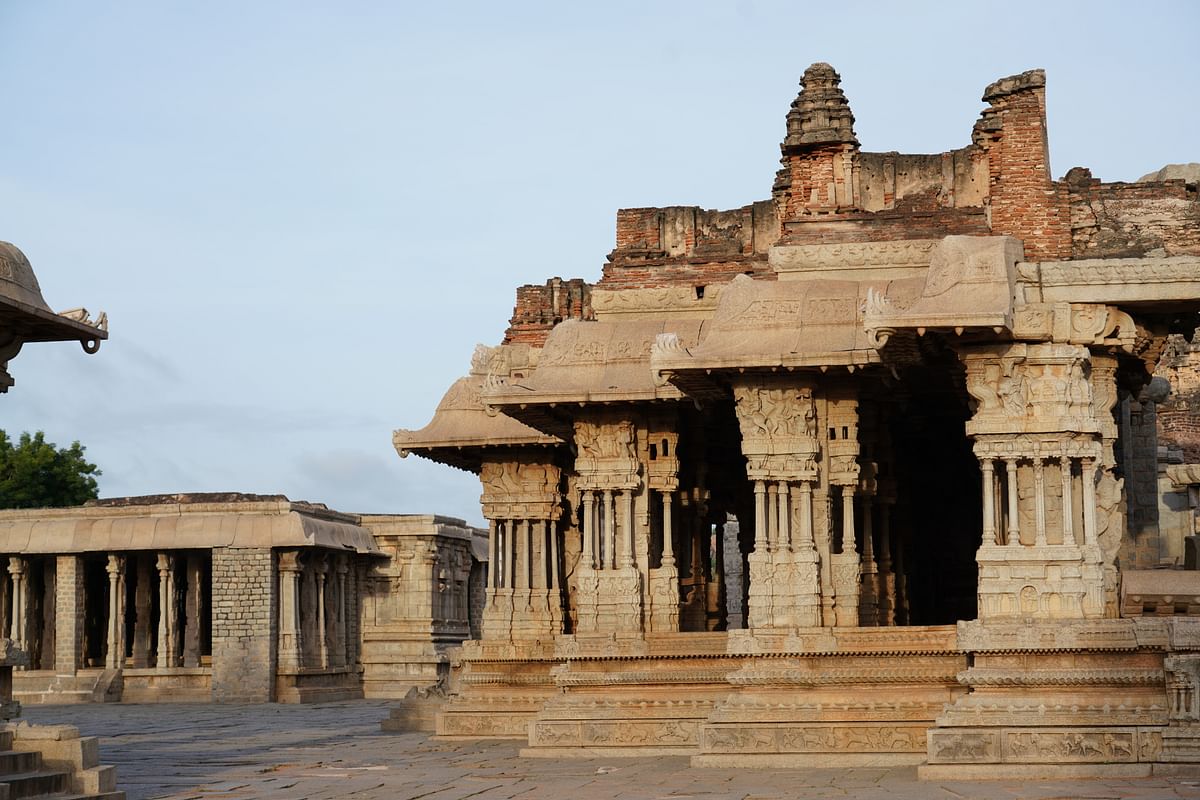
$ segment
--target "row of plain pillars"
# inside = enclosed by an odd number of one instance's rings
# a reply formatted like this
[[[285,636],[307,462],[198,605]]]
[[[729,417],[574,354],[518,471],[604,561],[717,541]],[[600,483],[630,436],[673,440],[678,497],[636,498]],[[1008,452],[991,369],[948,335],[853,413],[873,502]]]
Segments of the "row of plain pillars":
[[[1047,461],[1056,459],[1035,456],[1031,458],[981,458],[983,526],[983,541],[1002,546],[1022,547],[1019,505],[1018,467],[1021,460],[1029,461],[1032,465],[1034,506],[1034,546],[1048,545],[1045,466]],[[1082,515],[1084,544],[1090,546],[1098,544],[1095,504],[1096,460],[1092,458],[1076,458],[1060,455],[1057,459],[1061,482],[1061,528],[1063,545],[1077,546],[1074,522],[1073,487],[1074,481],[1074,462],[1079,460],[1082,491]],[[997,473],[995,462],[1001,460],[1004,464],[1003,481]],[[1002,505],[1002,482],[1006,488],[1006,507]]]
[[[199,666],[201,657],[200,618],[202,612],[202,560],[196,555],[176,556],[169,553],[157,553],[152,566],[150,556],[135,557],[113,554],[107,556],[106,570],[109,582],[105,637],[105,665],[106,669],[192,667]],[[29,646],[29,598],[28,565],[25,558],[12,556],[8,565],[12,594],[8,636],[21,650]],[[126,640],[127,607],[126,600],[126,569],[131,557],[136,562],[138,571],[133,612],[134,640],[130,649]],[[181,626],[177,609],[177,583],[175,575],[177,557],[186,563],[185,618]],[[158,585],[158,621],[152,654],[151,620],[154,612],[150,586],[156,572]],[[55,609],[56,619],[82,619],[86,610],[82,607]],[[70,597],[87,604],[92,598],[64,592],[56,594],[56,599]]]

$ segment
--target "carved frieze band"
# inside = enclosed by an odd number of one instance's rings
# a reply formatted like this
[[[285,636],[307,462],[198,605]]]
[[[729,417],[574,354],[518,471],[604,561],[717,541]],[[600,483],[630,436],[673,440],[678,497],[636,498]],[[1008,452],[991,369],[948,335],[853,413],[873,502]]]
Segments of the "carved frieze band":
[[[908,753],[921,752],[926,749],[926,725],[848,725],[843,723],[826,725],[768,725],[706,726],[701,733],[701,752],[708,753]]]
[[[1039,728],[957,731],[930,730],[928,750],[930,763],[1130,763],[1156,761],[1161,755],[1162,734],[1160,729],[1106,727],[1097,729],[1061,728]]]

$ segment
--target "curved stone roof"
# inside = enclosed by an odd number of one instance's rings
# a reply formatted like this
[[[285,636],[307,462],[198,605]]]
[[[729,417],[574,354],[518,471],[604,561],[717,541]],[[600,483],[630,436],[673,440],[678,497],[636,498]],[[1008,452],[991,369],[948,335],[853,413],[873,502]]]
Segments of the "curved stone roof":
[[[28,306],[51,312],[41,293],[39,285],[30,263],[22,251],[11,243],[0,241],[0,297],[14,300]]]
[[[485,376],[474,374],[459,379],[448,390],[439,404],[433,418],[426,426],[417,430],[400,429],[393,432],[393,444],[403,458],[411,452],[468,471],[479,472],[480,455],[476,448],[533,445],[562,445],[562,439],[538,431],[509,416],[487,411],[482,403],[481,394]]]
[[[104,314],[95,322],[88,317],[86,309],[77,309],[59,314],[51,310],[44,298],[30,262],[21,250],[11,243],[0,241],[0,332],[11,331],[14,337],[23,342],[77,340],[83,342],[87,351],[92,352],[99,346],[99,340],[107,339],[107,322]]]

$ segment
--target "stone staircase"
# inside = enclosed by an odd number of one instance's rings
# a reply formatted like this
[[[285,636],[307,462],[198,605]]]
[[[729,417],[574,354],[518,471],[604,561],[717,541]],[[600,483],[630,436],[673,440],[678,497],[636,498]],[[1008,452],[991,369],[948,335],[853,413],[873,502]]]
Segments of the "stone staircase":
[[[0,731],[0,800],[16,800],[20,798],[44,798],[56,800],[125,800],[125,792],[115,791],[115,768],[98,765],[98,750],[96,737],[79,737],[78,732],[65,726],[45,726],[56,730],[42,731],[24,726],[20,729],[11,726]],[[29,737],[30,730],[38,730],[42,735]]]

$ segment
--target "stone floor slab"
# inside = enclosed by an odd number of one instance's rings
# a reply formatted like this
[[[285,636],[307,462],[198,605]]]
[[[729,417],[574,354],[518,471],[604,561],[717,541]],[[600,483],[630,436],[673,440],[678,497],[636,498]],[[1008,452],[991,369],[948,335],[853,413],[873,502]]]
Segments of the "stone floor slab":
[[[24,717],[34,723],[66,723],[78,726],[84,734],[100,736],[102,761],[117,766],[119,783],[131,800],[313,800],[341,798],[356,800],[724,800],[844,799],[863,800],[984,800],[1086,798],[1200,798],[1200,785],[1193,781],[1145,779],[920,782],[913,767],[837,769],[757,769],[691,768],[688,757],[555,759],[520,759],[520,741],[440,741],[423,734],[381,732],[379,722],[387,716],[389,704],[376,700],[301,706],[257,705],[87,705],[27,707]]]

